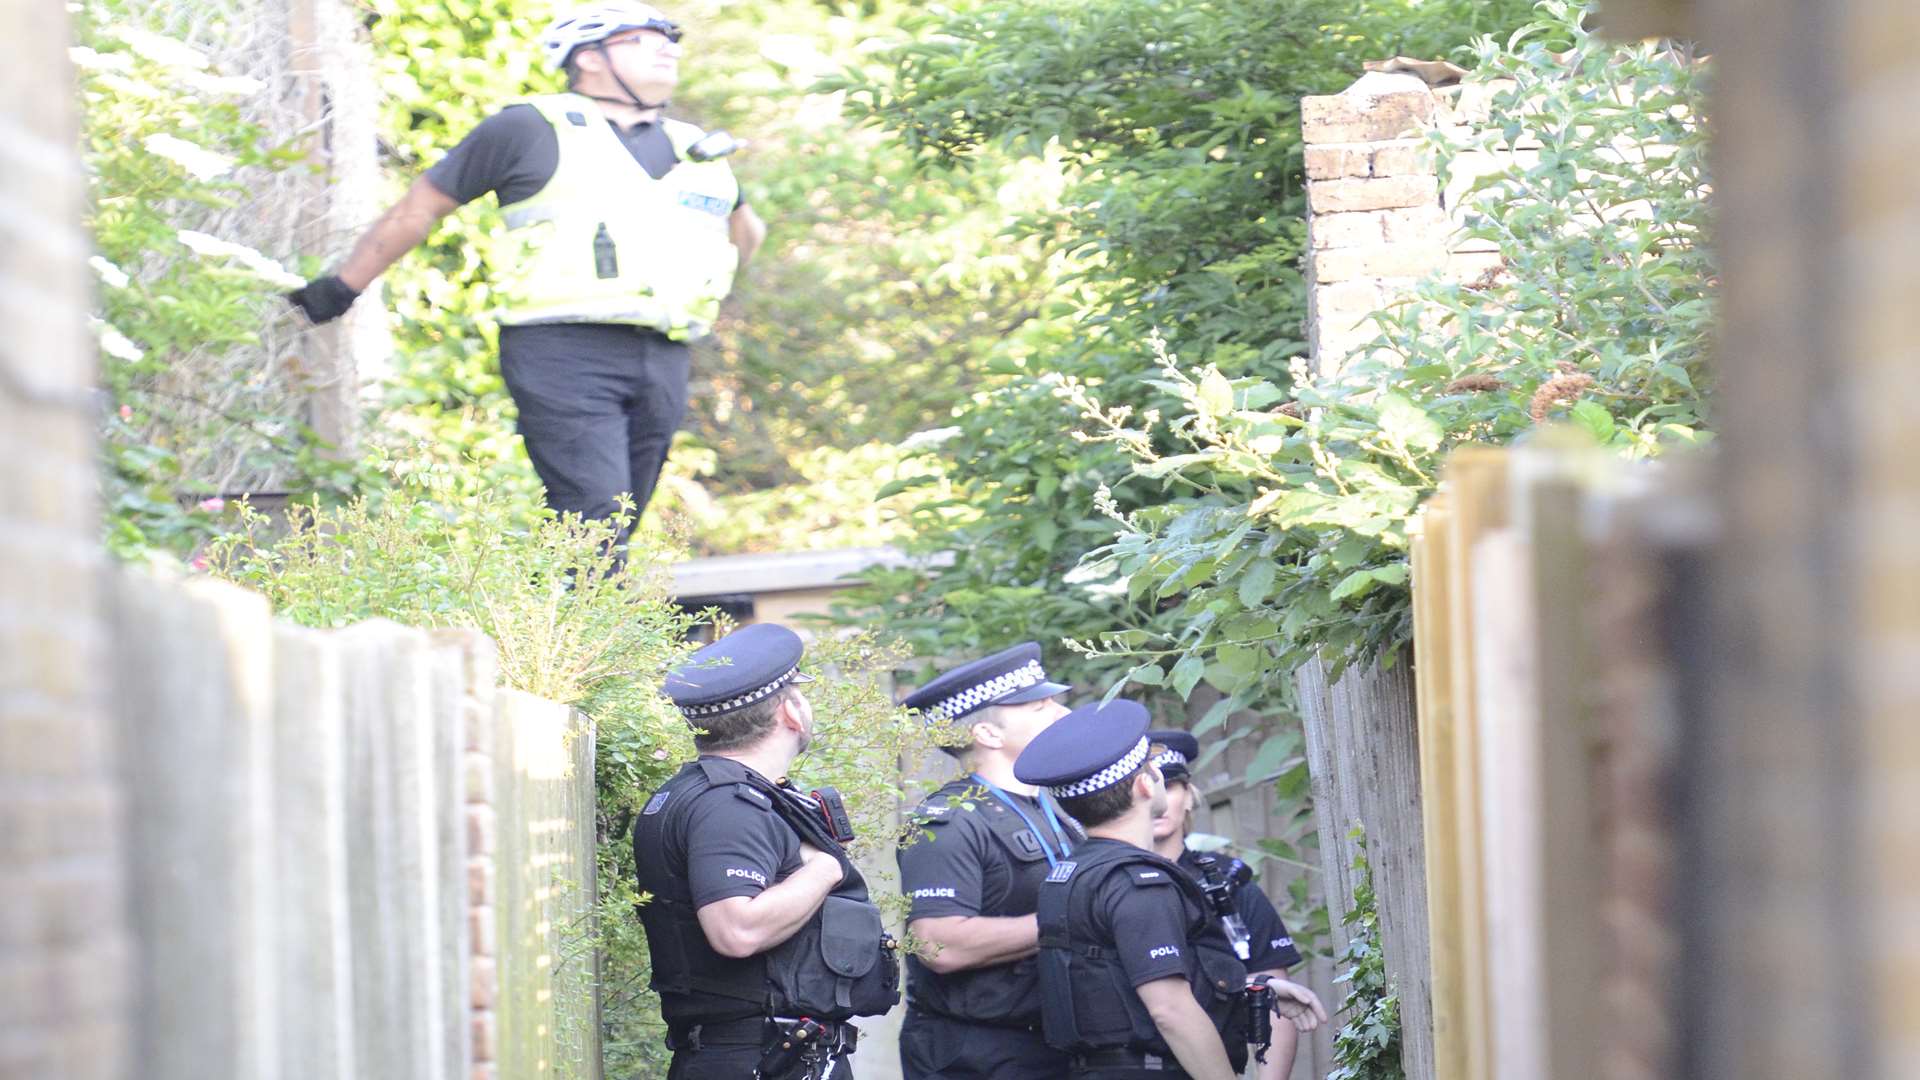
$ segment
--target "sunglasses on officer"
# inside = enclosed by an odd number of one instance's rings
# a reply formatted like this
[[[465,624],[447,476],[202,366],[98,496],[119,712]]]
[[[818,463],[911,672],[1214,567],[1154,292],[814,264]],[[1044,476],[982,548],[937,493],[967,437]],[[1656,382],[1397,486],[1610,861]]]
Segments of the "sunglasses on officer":
[[[679,44],[684,36],[684,30],[677,24],[668,20],[651,19],[645,22],[624,27],[620,33],[624,35],[631,31],[651,31],[663,36],[668,43]],[[647,37],[637,34],[632,36],[620,36],[609,38],[602,43],[607,46],[648,41]]]

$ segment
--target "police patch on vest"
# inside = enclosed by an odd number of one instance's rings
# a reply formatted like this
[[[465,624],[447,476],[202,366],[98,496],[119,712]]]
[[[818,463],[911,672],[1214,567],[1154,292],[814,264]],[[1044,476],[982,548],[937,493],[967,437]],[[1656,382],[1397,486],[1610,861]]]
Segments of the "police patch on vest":
[[[643,815],[652,815],[657,813],[666,803],[673,792],[669,789],[660,791],[651,798],[643,809]]]
[[[1077,868],[1077,861],[1062,861],[1056,865],[1047,877],[1046,881],[1055,883],[1068,881]]]
[[[684,206],[719,216],[725,216],[731,213],[733,206],[727,200],[693,192],[683,191],[678,194],[679,202]]]

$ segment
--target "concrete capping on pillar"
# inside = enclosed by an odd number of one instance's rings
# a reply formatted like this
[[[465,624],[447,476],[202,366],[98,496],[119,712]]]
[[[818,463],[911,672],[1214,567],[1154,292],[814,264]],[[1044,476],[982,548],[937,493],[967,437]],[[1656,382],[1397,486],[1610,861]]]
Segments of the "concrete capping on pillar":
[[[273,851],[278,826],[273,814],[272,693],[274,636],[265,599],[232,586],[204,580],[177,585],[126,571],[115,577],[112,590],[118,733],[127,803],[128,892],[138,953],[134,1058],[146,1080],[210,1080],[278,1078]]]

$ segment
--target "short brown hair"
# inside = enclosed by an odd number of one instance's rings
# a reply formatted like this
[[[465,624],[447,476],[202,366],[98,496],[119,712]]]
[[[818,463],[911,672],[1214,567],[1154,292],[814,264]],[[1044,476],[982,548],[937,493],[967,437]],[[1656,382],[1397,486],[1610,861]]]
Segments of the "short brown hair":
[[[1086,827],[1097,827],[1118,818],[1130,810],[1133,804],[1132,788],[1134,780],[1149,766],[1143,763],[1123,780],[1085,795],[1059,800],[1059,807]]]
[[[705,754],[733,750],[754,744],[772,730],[775,711],[796,691],[790,684],[763,700],[737,710],[704,719],[704,730],[697,730],[694,739],[696,748]]]

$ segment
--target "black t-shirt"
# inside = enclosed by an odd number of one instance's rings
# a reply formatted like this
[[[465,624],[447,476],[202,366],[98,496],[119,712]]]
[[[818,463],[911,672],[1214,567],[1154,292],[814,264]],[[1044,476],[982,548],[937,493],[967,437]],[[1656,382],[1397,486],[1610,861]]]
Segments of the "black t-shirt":
[[[1192,959],[1191,931],[1206,917],[1163,865],[1138,862],[1108,875],[1097,885],[1091,904],[1091,922],[1087,934],[1097,942],[1111,942],[1124,975],[1133,987],[1166,977],[1188,978]],[[1117,844],[1122,842],[1095,837],[1086,845]]]
[[[1297,966],[1302,959],[1283,920],[1270,900],[1258,887],[1250,883],[1234,889],[1234,906],[1249,931],[1250,959],[1245,963],[1250,972],[1270,971]],[[1196,881],[1203,881],[1202,873],[1191,850],[1183,850],[1178,865],[1190,872]]]
[[[559,139],[547,119],[532,105],[515,103],[486,118],[424,175],[441,192],[463,204],[493,192],[502,206],[525,200],[541,191],[558,169]],[[663,177],[680,161],[669,137],[658,123],[642,123],[625,129],[608,122],[637,162],[656,180]]]
[[[694,908],[737,896],[753,897],[801,869],[799,838],[790,827],[768,808],[738,796],[734,785],[703,791],[688,810],[686,874]]]
[[[898,849],[902,891],[910,901],[908,919],[949,916],[1014,916],[1031,914],[1037,906],[1038,888],[1049,867],[1041,844],[1059,857],[1075,838],[1066,818],[1060,822],[1069,835],[1063,837],[1053,831],[1039,802],[1030,796],[1007,793],[1025,815],[1025,823],[993,794],[967,778],[944,785],[915,811],[923,830]],[[1041,832],[1036,840],[1027,840],[1017,857],[994,834],[994,826],[1004,821],[1004,827],[1030,833],[1027,822]]]

